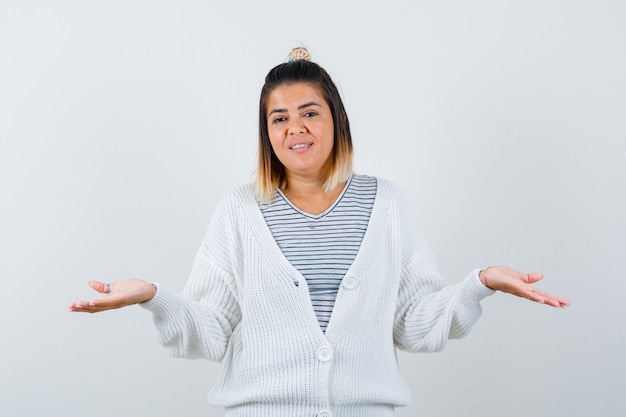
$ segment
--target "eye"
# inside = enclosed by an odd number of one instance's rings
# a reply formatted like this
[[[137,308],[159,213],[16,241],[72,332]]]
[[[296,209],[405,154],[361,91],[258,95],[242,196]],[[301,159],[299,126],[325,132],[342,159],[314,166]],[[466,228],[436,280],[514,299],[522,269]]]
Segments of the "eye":
[[[312,111],[308,111],[304,113],[304,117],[313,117],[318,115],[319,114],[315,111],[311,110]]]
[[[285,121],[286,119],[286,117],[282,117],[283,116],[279,117],[275,117],[272,121],[271,120],[272,124],[278,124]]]

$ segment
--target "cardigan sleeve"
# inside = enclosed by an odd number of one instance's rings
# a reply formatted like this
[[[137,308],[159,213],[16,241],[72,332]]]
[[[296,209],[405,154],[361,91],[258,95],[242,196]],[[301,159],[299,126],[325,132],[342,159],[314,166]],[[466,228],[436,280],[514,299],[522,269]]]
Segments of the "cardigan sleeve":
[[[394,324],[394,342],[398,348],[412,352],[425,351],[439,351],[444,348],[448,339],[463,337],[468,334],[472,326],[478,319],[482,312],[480,301],[495,292],[483,285],[478,278],[479,269],[474,271],[458,284],[450,285],[438,274],[434,257],[427,243],[414,222],[408,202],[400,195],[398,201],[396,213],[401,259],[400,282]]]
[[[149,301],[140,305],[153,313],[153,320],[157,329],[159,342],[171,356],[194,359],[205,358],[219,362],[224,356],[229,339],[241,318],[238,293],[233,274],[229,269],[228,252],[228,232],[225,226],[227,214],[222,204],[217,208],[201,246],[197,253],[190,275],[182,294],[176,295],[157,284],[157,294]]]

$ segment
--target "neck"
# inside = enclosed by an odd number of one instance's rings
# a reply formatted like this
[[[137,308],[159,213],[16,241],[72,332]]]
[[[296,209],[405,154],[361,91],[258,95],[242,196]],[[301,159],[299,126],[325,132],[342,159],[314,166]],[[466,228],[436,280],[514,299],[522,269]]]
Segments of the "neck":
[[[298,171],[286,170],[286,180],[287,185],[283,191],[289,192],[292,195],[317,196],[321,196],[325,195],[324,186],[328,177],[328,169],[324,168],[313,172],[309,171]]]
[[[325,191],[324,186],[324,181],[320,178],[315,179],[299,178],[298,177],[294,178],[288,178],[287,186],[283,191],[293,197],[298,198],[314,198],[327,197],[328,192]]]
[[[289,200],[300,209],[308,213],[317,215],[322,213],[328,209],[335,201],[345,186],[345,182],[338,185],[335,189],[327,191],[324,188],[325,179],[317,178],[306,178],[290,176],[288,179],[288,185],[283,191]]]

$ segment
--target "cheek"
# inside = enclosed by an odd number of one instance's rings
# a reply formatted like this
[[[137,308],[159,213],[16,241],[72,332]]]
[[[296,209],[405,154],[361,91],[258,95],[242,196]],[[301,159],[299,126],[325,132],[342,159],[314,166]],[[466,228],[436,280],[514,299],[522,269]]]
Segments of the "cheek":
[[[334,144],[334,133],[331,129],[330,133],[328,130],[324,130],[323,140],[325,144],[325,146],[332,148],[333,148]]]
[[[281,144],[283,143],[282,136],[270,131],[268,134],[270,142],[270,144],[275,153],[280,153],[281,149],[282,149]]]
[[[279,140],[278,137],[275,132],[269,131],[268,134],[271,145],[274,146],[274,144],[278,143]]]

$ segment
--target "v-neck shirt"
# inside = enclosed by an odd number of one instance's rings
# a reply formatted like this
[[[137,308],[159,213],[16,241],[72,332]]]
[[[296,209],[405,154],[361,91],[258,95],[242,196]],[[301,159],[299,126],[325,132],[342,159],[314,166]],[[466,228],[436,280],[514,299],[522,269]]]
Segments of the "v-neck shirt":
[[[355,173],[347,182],[342,192],[333,204],[323,213],[315,215],[304,212],[291,202],[285,194],[279,191],[269,204],[261,204],[260,209],[273,237],[286,258],[301,274],[306,280],[314,310],[321,328],[325,331],[329,321],[341,283],[357,254],[366,231],[375,199],[377,185],[376,178]]]

